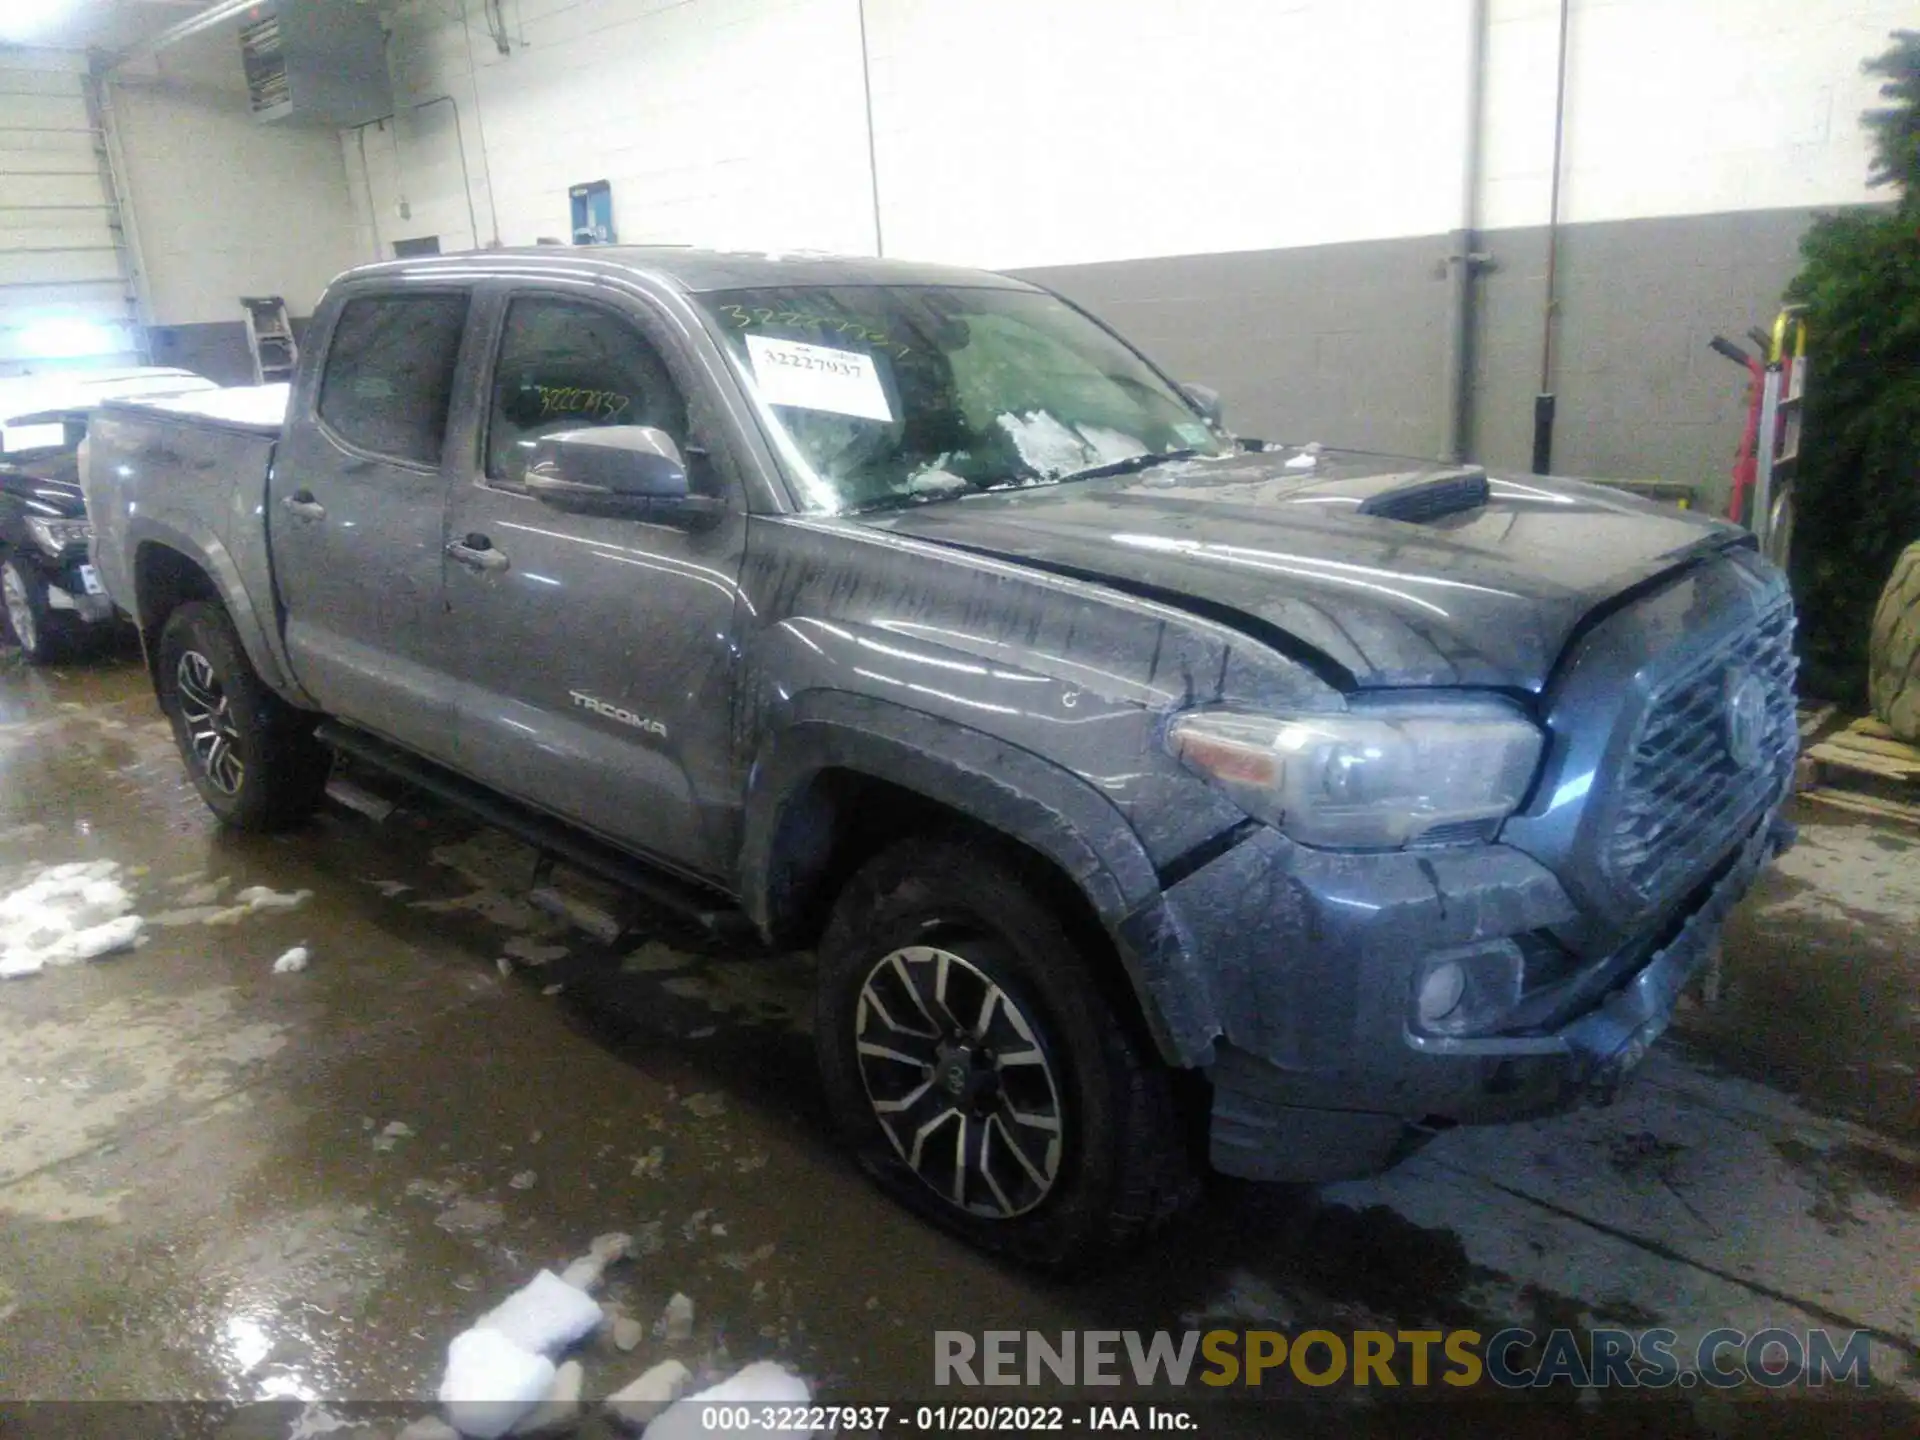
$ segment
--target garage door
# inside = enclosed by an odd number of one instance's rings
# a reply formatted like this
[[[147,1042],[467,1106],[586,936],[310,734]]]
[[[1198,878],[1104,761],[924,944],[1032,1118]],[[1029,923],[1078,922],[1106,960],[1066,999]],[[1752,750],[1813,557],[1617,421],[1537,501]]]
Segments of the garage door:
[[[141,331],[97,118],[89,100],[85,57],[80,52],[0,48],[0,375],[58,368],[141,363]]]

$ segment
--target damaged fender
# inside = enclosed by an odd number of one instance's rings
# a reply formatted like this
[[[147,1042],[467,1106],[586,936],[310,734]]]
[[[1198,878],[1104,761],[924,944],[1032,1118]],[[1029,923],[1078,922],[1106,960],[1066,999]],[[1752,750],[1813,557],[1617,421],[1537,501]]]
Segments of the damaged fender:
[[[792,807],[821,773],[836,768],[890,783],[954,810],[1039,852],[1071,878],[1112,937],[1157,1048],[1169,1063],[1188,1067],[1203,1062],[1218,1027],[1181,930],[1166,913],[1153,864],[1122,815],[1090,785],[1057,765],[983,732],[891,702],[840,692],[815,691],[794,697],[792,720],[762,746],[748,777],[739,888],[746,912],[765,936],[779,933],[789,901],[789,878],[777,849]]]

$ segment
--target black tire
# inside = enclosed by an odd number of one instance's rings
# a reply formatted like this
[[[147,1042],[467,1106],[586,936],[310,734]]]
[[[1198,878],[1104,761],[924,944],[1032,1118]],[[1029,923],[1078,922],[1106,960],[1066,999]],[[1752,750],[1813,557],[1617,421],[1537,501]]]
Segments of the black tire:
[[[987,843],[919,838],[898,844],[862,867],[839,897],[820,948],[816,1043],[826,1094],[837,1125],[867,1172],[895,1199],[979,1247],[1047,1270],[1078,1271],[1138,1244],[1179,1212],[1198,1192],[1168,1071],[1108,999],[1100,976],[1055,910],[1002,852]],[[930,956],[894,961],[904,951],[947,955],[950,1013],[931,1025],[921,1019],[944,1007],[914,1013],[904,988],[917,975],[926,989],[942,963]],[[927,1095],[889,1117],[896,1134],[932,1129],[918,1171],[883,1122],[874,1102],[897,1104],[924,1089]],[[964,1147],[986,1167],[961,1183],[961,1204],[951,1197],[955,1166],[944,1158]],[[947,1028],[946,1050],[883,1019],[897,1010],[918,1030]],[[1029,1169],[1012,1162],[1010,1114],[1017,1110]],[[983,1012],[992,1019],[975,1032],[964,1056],[954,1050],[955,1027],[971,1028]],[[955,1101],[961,1069],[991,1092]],[[863,1022],[871,1045],[885,1041],[886,1057],[858,1052]],[[1032,1124],[1047,1118],[1050,1095],[1058,1145]]]
[[[1920,542],[1913,543],[1900,555],[1880,598],[1871,632],[1869,663],[1870,698],[1875,713],[1901,740],[1920,744]]]
[[[75,657],[80,651],[84,624],[74,615],[51,609],[45,579],[37,569],[10,556],[0,563],[0,593],[3,597],[8,626],[28,663],[38,666],[59,663]]]
[[[223,823],[245,830],[272,831],[299,824],[317,808],[326,784],[331,757],[313,735],[317,717],[289,706],[267,688],[251,666],[229,616],[217,602],[192,602],[179,606],[166,620],[158,646],[160,696],[189,775],[202,797]]]

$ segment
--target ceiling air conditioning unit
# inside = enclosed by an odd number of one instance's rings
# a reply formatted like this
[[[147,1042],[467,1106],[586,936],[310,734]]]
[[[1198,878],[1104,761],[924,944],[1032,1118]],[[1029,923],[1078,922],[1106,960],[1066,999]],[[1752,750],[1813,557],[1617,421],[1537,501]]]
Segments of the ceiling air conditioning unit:
[[[382,26],[375,10],[354,0],[266,0],[245,12],[239,36],[252,113],[260,121],[307,122],[339,127],[362,124],[389,116],[393,110]]]

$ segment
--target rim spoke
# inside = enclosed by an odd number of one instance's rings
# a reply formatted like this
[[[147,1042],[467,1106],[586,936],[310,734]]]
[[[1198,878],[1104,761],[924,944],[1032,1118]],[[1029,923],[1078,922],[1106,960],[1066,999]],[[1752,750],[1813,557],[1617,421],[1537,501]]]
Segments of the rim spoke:
[[[912,976],[908,962],[914,951],[896,951],[889,959],[892,968],[909,998],[928,1026],[929,1035],[938,1036],[940,1028]]]
[[[995,1198],[1003,1215],[1012,1214],[1016,1208],[993,1173],[990,1151],[990,1142],[999,1124],[998,1116],[989,1116],[982,1128],[978,1164],[980,1176]],[[1002,1128],[1002,1146],[1011,1145]]]
[[[872,1108],[879,1114],[895,1114],[910,1110],[931,1091],[934,1082],[928,1078],[906,1095],[896,1100],[887,1100],[873,1099]]]
[[[1061,1129],[1059,1118],[1055,1115],[1028,1114],[1015,1109],[1010,1105],[1003,1105],[1002,1113],[1018,1124],[1028,1128],[1059,1134]]]
[[[959,1116],[959,1125],[956,1137],[953,1166],[952,1199],[956,1207],[967,1208],[966,1183],[969,1172],[967,1149],[969,1130],[967,1117],[962,1113],[955,1111]]]
[[[1038,1065],[1044,1068],[1046,1064],[1044,1057],[1037,1048],[1012,1052],[997,1052],[994,1061],[996,1068],[1003,1069],[1010,1066]]]
[[[923,1068],[926,1063],[925,1059],[867,1041],[858,1041],[856,1047],[859,1054],[912,1066],[917,1069]]]
[[[963,1028],[955,1017],[947,999],[947,992],[951,962],[955,958],[945,951],[937,951],[935,962],[935,982],[934,999],[952,1032],[961,1032]]]
[[[1001,1132],[1006,1147],[1034,1184],[1045,1186],[1049,1180],[1035,1164],[1006,1128],[1002,1125]],[[996,1115],[989,1123],[999,1119]]]
[[[960,1111],[947,1107],[923,1124],[914,1134],[911,1150],[906,1158],[910,1167],[917,1171],[922,1169],[922,1155],[927,1141],[932,1134],[950,1119],[960,1118]]]
[[[870,980],[863,988],[861,994],[862,1003],[878,1014],[883,1024],[897,1034],[932,1040],[938,1040],[938,1032],[934,1029],[920,1030],[902,1023],[893,1016],[875,991],[873,984]]]
[[[986,1042],[993,1020],[995,1011],[1003,999],[1002,993],[998,986],[990,986],[987,989],[981,1008],[979,1016],[973,1029],[973,1036],[981,1042]]]

